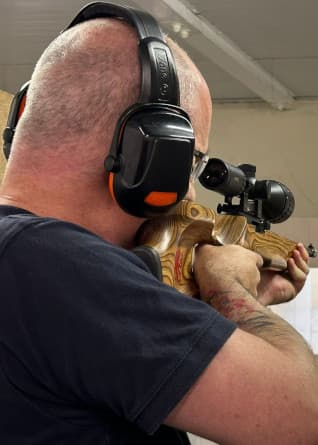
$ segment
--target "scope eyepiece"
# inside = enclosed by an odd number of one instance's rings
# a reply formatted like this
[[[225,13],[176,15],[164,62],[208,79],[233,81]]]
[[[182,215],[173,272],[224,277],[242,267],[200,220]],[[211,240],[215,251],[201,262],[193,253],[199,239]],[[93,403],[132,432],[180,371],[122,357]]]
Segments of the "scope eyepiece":
[[[247,180],[244,172],[239,168],[227,163],[220,159],[216,158],[210,158],[204,170],[200,176],[199,180],[203,187],[214,191],[226,196],[234,197],[244,192]]]

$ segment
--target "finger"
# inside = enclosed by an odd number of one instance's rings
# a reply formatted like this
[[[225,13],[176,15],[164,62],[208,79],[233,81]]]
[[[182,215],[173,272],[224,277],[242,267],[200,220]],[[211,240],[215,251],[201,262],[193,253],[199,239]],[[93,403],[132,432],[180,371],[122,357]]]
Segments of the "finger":
[[[299,250],[295,250],[293,253],[293,258],[295,263],[297,267],[303,271],[307,276],[310,270],[310,269],[307,262],[303,257],[301,252]]]
[[[301,290],[305,283],[307,277],[307,273],[306,273],[297,266],[294,259],[290,258],[287,263],[288,267],[288,276],[289,280],[294,287],[297,293]]]
[[[309,255],[307,250],[303,244],[304,243],[298,243],[297,246],[297,251],[299,251],[304,261],[308,262],[309,260]]]

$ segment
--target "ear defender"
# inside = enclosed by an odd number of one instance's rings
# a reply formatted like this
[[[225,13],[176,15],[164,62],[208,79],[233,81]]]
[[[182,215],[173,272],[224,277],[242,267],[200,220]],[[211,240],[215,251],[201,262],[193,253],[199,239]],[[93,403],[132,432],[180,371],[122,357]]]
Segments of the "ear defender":
[[[111,195],[116,203],[126,212],[134,216],[146,218],[167,212],[184,198],[188,190],[193,158],[195,142],[194,134],[190,119],[186,112],[180,107],[179,86],[173,55],[165,42],[159,26],[155,19],[145,12],[104,2],[95,2],[83,7],[63,32],[79,23],[101,17],[122,19],[128,22],[137,31],[139,56],[141,71],[141,84],[139,100],[122,114],[116,126],[110,151],[104,163]],[[11,145],[18,120],[23,110],[28,84],[25,84],[13,100],[9,115],[7,128],[3,132],[5,158],[10,156]]]
[[[6,159],[8,160],[11,151],[11,147],[16,127],[19,120],[24,110],[26,102],[26,96],[29,84],[27,81],[20,89],[13,98],[11,103],[9,112],[8,116],[7,125],[3,132],[3,152]]]
[[[110,153],[105,160],[105,168],[109,175],[109,188],[114,200],[119,204],[121,208],[132,215],[144,217],[157,215],[167,211],[177,204],[186,195],[189,185],[189,179],[192,165],[194,141],[192,126],[186,113],[178,107],[161,104],[147,104],[134,107],[124,114],[118,123]]]

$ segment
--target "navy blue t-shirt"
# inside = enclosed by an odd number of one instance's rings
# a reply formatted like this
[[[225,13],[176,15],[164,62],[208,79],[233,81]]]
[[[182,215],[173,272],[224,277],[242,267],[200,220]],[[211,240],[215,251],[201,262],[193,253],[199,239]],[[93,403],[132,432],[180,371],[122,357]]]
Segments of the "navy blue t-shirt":
[[[160,425],[189,389],[236,327],[204,303],[183,295],[160,282],[149,272],[146,265],[132,253],[109,243],[79,226],[51,218],[38,217],[24,210],[8,206],[0,206],[0,425],[0,445],[133,445],[152,444],[162,433]]]

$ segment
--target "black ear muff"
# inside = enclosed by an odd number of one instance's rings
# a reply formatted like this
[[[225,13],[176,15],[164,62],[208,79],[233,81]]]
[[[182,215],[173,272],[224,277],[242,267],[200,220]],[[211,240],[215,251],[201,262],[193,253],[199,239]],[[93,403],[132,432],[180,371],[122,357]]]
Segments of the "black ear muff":
[[[27,81],[20,89],[13,98],[11,103],[9,112],[8,116],[7,125],[3,132],[3,152],[6,159],[8,159],[10,155],[12,142],[17,124],[24,110],[26,102],[26,96],[29,84]]]
[[[105,159],[105,168],[109,175],[109,186],[113,197],[125,211],[136,216],[147,217],[159,214],[167,211],[178,203],[187,193],[193,158],[194,140],[193,131],[188,115],[178,107],[170,105],[150,104],[146,105],[135,106],[123,115],[119,122],[116,130],[110,155]]]
[[[188,115],[180,108],[179,85],[173,55],[165,42],[159,26],[155,19],[146,12],[102,2],[97,2],[85,6],[73,20],[69,27],[81,22],[99,17],[113,17],[125,20],[136,29],[139,42],[139,57],[141,69],[141,88],[139,101],[123,113],[117,124],[110,152],[105,161],[105,168],[109,176],[109,189],[114,200],[123,210],[135,216],[146,217],[157,215],[166,212],[178,203],[187,193],[192,166],[194,145],[194,132]]]

